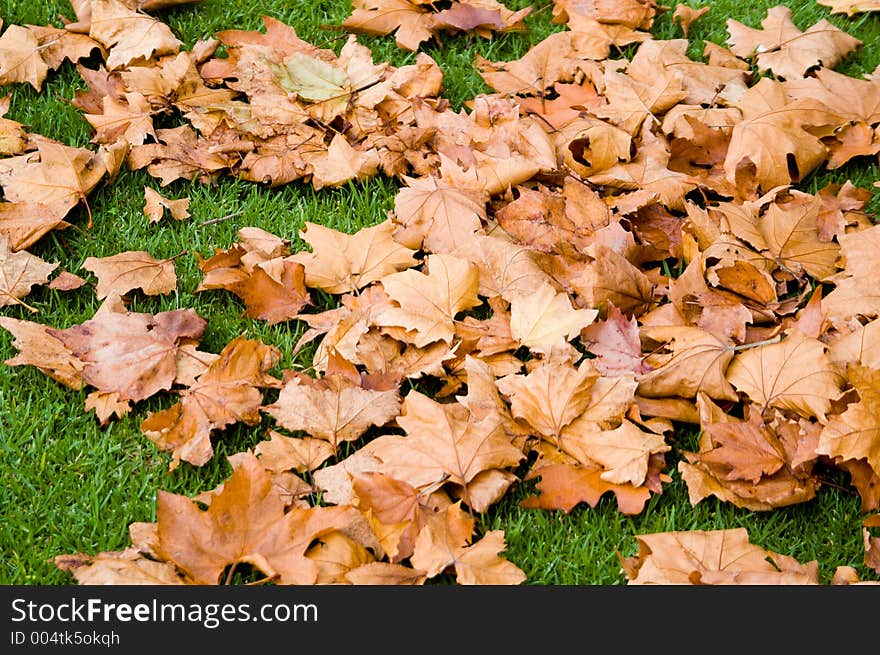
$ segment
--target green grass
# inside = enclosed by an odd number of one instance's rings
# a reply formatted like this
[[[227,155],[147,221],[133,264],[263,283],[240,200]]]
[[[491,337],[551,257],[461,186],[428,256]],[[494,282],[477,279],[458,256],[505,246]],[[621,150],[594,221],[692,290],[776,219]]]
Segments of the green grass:
[[[72,576],[57,569],[50,560],[58,554],[119,550],[129,545],[128,526],[135,521],[154,521],[156,489],[191,495],[214,487],[231,473],[225,457],[263,441],[268,421],[256,428],[236,426],[214,436],[215,457],[202,468],[183,464],[169,473],[169,458],[142,435],[138,426],[148,412],[169,406],[175,400],[169,393],[138,404],[132,413],[101,428],[92,413],[83,411],[86,391],[70,391],[33,368],[0,366],[0,539],[2,584],[73,584]],[[84,258],[110,255],[125,250],[146,250],[158,258],[187,252],[175,261],[179,280],[177,292],[156,298],[135,295],[131,310],[152,312],[191,307],[209,321],[201,348],[215,352],[240,333],[279,347],[284,354],[280,368],[307,367],[309,350],[290,355],[303,328],[294,323],[273,326],[243,317],[240,301],[225,292],[194,293],[201,276],[194,256],[230,246],[242,226],[256,226],[291,240],[295,249],[302,245],[296,234],[306,220],[349,232],[382,221],[393,206],[396,183],[382,176],[338,189],[315,190],[298,182],[274,190],[226,177],[215,186],[179,181],[163,189],[145,171],[123,171],[113,186],[101,186],[88,198],[95,224],[89,230],[82,206],[68,216],[73,228],[48,234],[30,249],[34,254],[82,276]],[[617,585],[626,583],[616,556],[635,554],[637,534],[661,531],[745,527],[753,543],[802,561],[819,560],[821,581],[828,583],[837,565],[855,566],[864,580],[878,577],[864,566],[860,503],[842,475],[829,472],[829,483],[812,502],[764,513],[749,512],[709,498],[692,508],[684,484],[675,471],[676,455],[667,458],[673,481],[636,516],[621,515],[612,496],[605,496],[594,509],[581,504],[569,514],[521,509],[518,502],[535,492],[532,483],[521,483],[480,519],[482,529],[504,529],[508,546],[506,556],[527,573],[529,585]],[[187,46],[222,29],[262,29],[262,13],[293,25],[302,39],[338,50],[345,37],[321,26],[341,23],[350,11],[348,2],[208,0],[200,4],[170,10],[160,14]],[[445,71],[445,94],[456,108],[476,94],[490,91],[470,65],[475,52],[491,60],[514,59],[560,26],[551,23],[550,3],[544,0],[526,21],[530,31],[487,40],[468,35],[449,36],[423,47]],[[68,101],[83,84],[69,62],[50,76],[40,94],[24,84],[4,88],[0,95],[13,94],[9,118],[25,123],[33,131],[72,145],[89,146],[90,126]],[[838,69],[856,77],[874,70],[880,60],[880,16],[830,17],[827,9],[812,2],[787,2],[801,30],[825,17],[866,43]],[[3,307],[2,314],[63,328],[88,320],[100,306],[91,286],[66,293],[38,287],[26,301],[40,310],[35,316],[18,307]],[[691,28],[691,57],[699,57],[705,39],[723,43],[727,36],[724,19],[729,16],[755,28],[773,2],[735,2],[720,1]],[[67,2],[0,0],[0,12],[5,24],[60,24],[58,14],[74,17]],[[170,197],[190,196],[192,219],[150,225],[142,213],[144,185]],[[877,178],[877,165],[860,160],[831,173],[820,170],[803,183],[807,191],[848,179],[866,188]],[[402,66],[415,56],[397,49],[392,37],[359,39],[373,50],[375,60]],[[667,13],[658,18],[653,31],[658,38],[680,38],[681,32]],[[10,334],[0,329],[0,361],[15,355]],[[695,447],[694,434],[681,434],[679,446]],[[204,225],[205,221],[231,215],[227,220]],[[507,5],[515,9],[528,4],[521,0]]]

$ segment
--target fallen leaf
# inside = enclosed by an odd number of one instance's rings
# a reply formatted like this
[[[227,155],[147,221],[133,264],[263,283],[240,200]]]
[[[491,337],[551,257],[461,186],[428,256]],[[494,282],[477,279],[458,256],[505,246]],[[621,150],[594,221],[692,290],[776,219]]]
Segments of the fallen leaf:
[[[190,199],[188,198],[171,199],[164,197],[155,190],[150,187],[144,186],[144,203],[143,213],[148,218],[150,223],[155,223],[160,221],[167,210],[175,220],[183,220],[190,217],[189,207]]]
[[[626,559],[624,568],[628,584],[672,584],[805,585],[818,585],[818,561],[802,564],[793,558],[770,551],[749,542],[748,531],[742,527],[727,530],[662,532],[637,536],[640,551],[636,557]]]
[[[395,226],[389,218],[377,225],[359,230],[351,235],[307,221],[299,236],[312,247],[312,253],[298,253],[291,258],[305,266],[305,284],[309,287],[322,289],[333,294],[338,294],[357,291],[388,275],[416,266],[419,262],[413,256],[416,251],[401,245],[392,238]]]
[[[376,326],[399,327],[415,332],[412,344],[420,348],[438,340],[451,344],[455,331],[455,321],[459,312],[475,307],[481,303],[477,295],[479,276],[476,265],[464,259],[446,254],[430,254],[425,259],[424,272],[412,269],[384,276],[380,281],[389,297],[399,305],[386,310],[373,321]]]
[[[96,292],[98,299],[103,299],[112,293],[123,295],[135,289],[140,289],[147,295],[156,295],[169,293],[177,289],[177,278],[173,258],[158,260],[145,251],[129,251],[106,257],[87,257],[81,267],[94,273],[98,278]]]
[[[47,262],[36,256],[24,250],[14,252],[10,249],[8,236],[0,233],[0,306],[19,305],[34,313],[39,311],[21,300],[31,292],[33,286],[42,285],[48,282],[49,277],[59,264]]]

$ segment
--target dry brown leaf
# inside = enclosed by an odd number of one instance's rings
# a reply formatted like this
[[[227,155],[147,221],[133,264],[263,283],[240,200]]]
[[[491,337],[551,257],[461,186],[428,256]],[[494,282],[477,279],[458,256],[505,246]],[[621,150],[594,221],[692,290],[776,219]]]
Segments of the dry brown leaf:
[[[569,341],[573,339],[598,316],[598,309],[573,309],[568,294],[558,291],[547,283],[530,296],[514,299],[511,303],[510,328],[511,336],[521,345],[538,354],[545,355],[565,349]]]
[[[190,217],[189,206],[190,202],[189,198],[170,199],[163,196],[150,187],[144,186],[144,198],[145,202],[143,210],[144,215],[148,218],[150,223],[156,223],[163,219],[166,209],[175,220],[183,220]]]
[[[673,21],[680,25],[684,35],[687,39],[690,26],[699,18],[709,12],[711,6],[705,6],[698,8],[693,8],[680,3],[676,5],[672,15]]]
[[[398,327],[415,332],[411,343],[420,348],[438,340],[451,344],[455,333],[455,321],[460,312],[477,306],[482,303],[478,296],[479,273],[476,265],[465,259],[443,253],[434,253],[425,258],[424,272],[411,269],[385,276],[380,281],[386,293],[398,306],[387,309],[374,319],[373,325],[388,327]]]
[[[418,261],[413,256],[416,251],[402,245],[391,238],[396,226],[389,218],[377,225],[359,230],[351,235],[307,221],[299,236],[312,247],[312,252],[293,255],[292,260],[301,263],[305,268],[305,283],[308,287],[321,289],[333,294],[355,292],[388,275],[417,265]]]
[[[49,70],[49,66],[41,55],[41,49],[35,32],[21,25],[9,25],[0,37],[0,84],[29,83],[38,93],[41,89]]]
[[[176,54],[183,43],[176,38],[168,25],[148,15],[134,11],[118,0],[91,0],[91,21],[89,29],[89,36],[102,44],[108,51],[106,62],[107,69],[112,71],[132,64],[149,60],[163,55]]]
[[[842,270],[826,279],[836,286],[822,299],[822,306],[830,321],[834,324],[842,323],[859,316],[876,317],[880,312],[880,269],[877,264],[880,253],[880,225],[848,233],[839,237]]]
[[[848,17],[856,14],[869,12],[880,11],[880,3],[876,0],[817,0],[817,3],[824,6],[831,7],[831,14],[838,14],[845,13]]]
[[[811,69],[822,66],[832,69],[849,54],[862,45],[861,41],[844,32],[827,20],[821,20],[802,32],[791,19],[792,9],[783,5],[778,5],[768,9],[765,17],[761,22],[762,29],[750,28],[733,19],[727,19],[727,28],[730,35],[727,41],[735,55],[745,58],[755,57],[759,72],[763,73],[769,71],[786,79],[795,79],[805,76]]]
[[[85,203],[88,211],[87,197],[100,182],[107,170],[101,163],[98,155],[87,149],[74,147],[41,139],[37,145],[38,152],[7,158],[0,161],[0,181],[6,200],[12,202],[38,203],[51,207],[53,216],[63,217],[71,209],[81,202]]]
[[[824,426],[817,449],[817,453],[844,460],[864,460],[876,475],[880,475],[880,391],[880,372],[857,364],[851,364],[846,368],[848,380],[859,394],[859,402],[848,405],[844,412],[830,417],[828,423]]]
[[[403,180],[406,184],[397,192],[392,219],[396,226],[394,238],[406,247],[425,250],[432,253],[452,253],[458,248],[467,246],[475,234],[483,234],[482,221],[486,220],[485,204],[468,192],[445,184],[431,176],[424,178],[412,178],[404,176]]]
[[[840,397],[844,386],[844,377],[828,356],[826,346],[820,341],[795,331],[778,342],[759,346],[736,353],[727,370],[727,379],[738,391],[747,395],[750,400],[761,408],[776,407],[793,411],[807,418],[817,418],[824,423],[832,407],[832,401]]]
[[[65,346],[61,340],[49,334],[50,326],[0,315],[0,325],[15,337],[11,344],[19,351],[17,355],[4,361],[7,366],[34,366],[57,381],[74,390],[80,390],[84,384],[81,374],[84,363],[80,360]]]
[[[145,251],[129,251],[106,257],[87,257],[81,267],[94,273],[98,279],[96,294],[99,299],[104,299],[112,294],[124,295],[130,291],[140,289],[147,295],[155,295],[169,293],[177,289],[177,277],[174,265],[174,258],[156,259]]]
[[[506,548],[503,530],[493,530],[486,533],[479,540],[473,541],[474,520],[456,504],[447,509],[442,516],[437,518],[422,529],[416,542],[411,562],[418,569],[425,571],[428,578],[434,577],[449,568],[454,571],[458,583],[464,585],[517,585],[525,581],[525,575],[517,566],[499,555]]]
[[[52,562],[61,570],[70,572],[78,584],[83,585],[181,585],[186,583],[174,565],[167,562],[158,562],[148,558],[138,548],[130,547],[118,552],[103,552],[92,555],[85,554],[61,555],[55,557]]]
[[[586,467],[578,464],[562,463],[547,463],[534,466],[525,479],[541,478],[536,484],[537,495],[525,498],[520,504],[524,508],[559,510],[569,513],[582,502],[586,503],[591,507],[596,507],[603,496],[611,491],[615,496],[619,512],[626,515],[637,515],[642,512],[651,495],[651,490],[646,486],[636,487],[630,484],[614,484],[601,478],[603,469],[596,467]]]
[[[766,550],[749,542],[748,532],[742,527],[727,530],[666,532],[638,535],[639,554],[624,561],[624,570],[630,584],[702,584],[719,585],[723,584],[754,585],[818,585],[818,561],[802,564],[793,558]]]
[[[327,441],[335,454],[341,444],[359,439],[371,426],[381,427],[396,417],[400,413],[401,399],[396,389],[384,391],[366,389],[340,374],[329,374],[317,380],[301,374],[294,374],[285,382],[276,401],[262,408],[278,421],[279,426],[292,431],[303,431],[313,437]]]
[[[10,248],[8,235],[0,233],[0,307],[14,305],[20,305],[35,314],[38,310],[21,300],[30,293],[33,286],[46,284],[52,272],[58,267],[59,263],[50,263],[22,249],[14,253]]]
[[[647,371],[639,377],[638,394],[647,397],[662,397],[675,396],[694,398],[701,392],[716,400],[739,400],[735,390],[729,381],[727,371],[735,353],[731,345],[703,329],[689,326],[648,326],[641,329],[641,336],[650,343],[646,349],[650,354],[643,360]]]
[[[81,373],[82,380],[102,392],[118,392],[120,400],[137,402],[164,390],[170,389],[177,375],[177,353],[181,344],[200,341],[207,323],[192,310],[171,310],[156,315],[123,311],[106,311],[81,324],[63,329],[48,328],[49,335],[61,341],[70,352],[84,364]],[[112,295],[105,301],[118,300],[118,296]]]
[[[317,564],[306,556],[306,552],[315,539],[347,528],[352,522],[352,507],[336,507],[292,508],[285,512],[285,504],[273,488],[271,478],[252,453],[241,453],[235,456],[233,473],[224,483],[221,492],[214,496],[208,510],[202,510],[191,499],[159,490],[157,500],[158,554],[162,561],[172,563],[194,584],[220,584],[222,573],[231,565],[249,564],[281,584],[315,584],[318,574]]]
[[[477,421],[464,406],[455,403],[441,404],[416,391],[411,391],[405,398],[397,423],[406,432],[406,436],[386,435],[371,442],[370,454],[381,461],[381,467],[373,469],[418,488],[429,485],[446,484],[453,485],[453,490],[473,511],[482,512],[499,500],[515,477],[504,469],[516,467],[524,456],[521,449],[513,445],[512,440],[505,432],[500,421],[494,417]],[[499,471],[501,488],[491,488],[488,497],[480,479],[493,471]]]

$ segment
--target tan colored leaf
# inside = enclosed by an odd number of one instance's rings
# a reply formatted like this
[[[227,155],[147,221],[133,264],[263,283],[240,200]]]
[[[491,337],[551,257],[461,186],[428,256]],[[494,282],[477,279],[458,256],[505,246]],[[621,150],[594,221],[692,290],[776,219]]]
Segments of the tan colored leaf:
[[[446,254],[437,253],[426,256],[424,272],[411,269],[383,277],[380,281],[389,297],[399,305],[386,310],[373,321],[376,326],[399,327],[416,332],[412,343],[420,348],[438,340],[451,344],[455,331],[455,320],[459,312],[475,307],[481,303],[477,295],[479,275],[476,265],[464,259]]]
[[[610,430],[597,429],[582,421],[575,421],[564,429],[558,440],[561,448],[584,464],[599,464],[603,469],[599,478],[608,482],[621,485],[628,484],[638,487],[645,483],[652,454],[668,452],[671,448],[662,436],[644,431],[630,421],[625,420],[617,427]],[[587,429],[579,429],[580,425]]]
[[[86,280],[79,276],[66,271],[62,271],[49,283],[48,287],[55,290],[64,291],[69,291],[77,289],[87,284]]]
[[[860,401],[849,405],[843,413],[830,417],[821,434],[817,452],[826,455],[843,460],[865,460],[876,475],[880,475],[880,391],[880,372],[857,364],[852,364],[847,367],[847,375],[852,385],[859,393]]]
[[[529,297],[515,299],[511,304],[510,328],[512,337],[532,352],[547,355],[556,350],[561,350],[588,325],[598,316],[598,309],[573,309],[568,294],[557,292],[553,286],[546,284]]]
[[[880,11],[880,2],[873,0],[817,0],[817,3],[824,6],[831,7],[831,14],[839,14],[844,13],[849,17],[861,13]]]
[[[258,457],[265,468],[276,473],[291,470],[301,473],[318,469],[326,460],[333,456],[332,446],[325,440],[310,437],[294,438],[283,435],[273,430],[269,430],[270,439],[258,443],[254,449],[254,454]]]
[[[362,180],[377,173],[379,166],[379,155],[375,149],[360,150],[353,148],[342,134],[336,134],[331,141],[325,156],[320,156],[308,159],[312,169],[312,183],[315,189],[320,189],[326,187],[339,187],[351,180]]]
[[[400,413],[401,401],[397,390],[379,391],[362,388],[343,375],[331,374],[319,379],[313,379],[299,373],[290,377],[282,388],[276,401],[262,408],[279,422],[280,426],[292,431],[303,431],[313,437],[325,440],[330,443],[332,450],[336,452],[340,444],[358,439],[372,426],[382,427]]]
[[[849,54],[862,45],[861,41],[849,35],[824,18],[802,32],[791,19],[791,8],[781,5],[770,8],[761,23],[762,30],[750,28],[733,19],[727,19],[727,28],[730,35],[727,41],[733,53],[744,58],[754,57],[760,73],[769,71],[786,79],[794,79],[805,76],[811,69],[822,66],[832,69]]]
[[[540,434],[549,437],[558,437],[564,427],[580,416],[590,404],[593,386],[600,376],[588,359],[577,367],[563,362],[544,362],[526,375],[510,375],[498,379],[497,386],[500,392],[509,399],[513,416],[524,420]]]
[[[145,251],[128,251],[102,258],[88,257],[83,262],[82,267],[94,273],[98,278],[96,292],[98,299],[103,299],[112,293],[122,295],[139,288],[147,295],[156,295],[169,293],[177,289],[177,278],[173,258],[158,260]]]
[[[389,218],[377,225],[359,230],[351,235],[307,221],[299,236],[312,247],[312,253],[299,253],[292,256],[293,261],[297,261],[305,266],[305,282],[308,287],[319,288],[333,294],[338,294],[356,291],[386,276],[417,265],[418,261],[412,257],[415,251],[396,242],[392,237],[395,226]]]
[[[689,28],[699,18],[709,12],[710,6],[704,6],[696,9],[680,3],[678,3],[672,15],[673,22],[680,24],[685,37],[688,37]]]
[[[433,34],[431,30],[432,18],[427,7],[407,0],[354,0],[353,10],[350,16],[343,21],[342,27],[354,33],[381,36],[394,33],[397,45],[402,48],[411,51],[416,51],[422,42],[431,38]]]
[[[145,202],[143,210],[144,215],[148,217],[150,223],[155,223],[161,220],[167,210],[175,220],[183,220],[190,217],[189,206],[190,202],[190,198],[170,199],[162,196],[155,190],[150,187],[144,186],[144,198]]]
[[[377,561],[362,565],[347,572],[344,577],[346,582],[355,585],[423,585],[426,580],[426,575],[422,571],[403,565]]]
[[[118,100],[111,96],[104,96],[103,100],[102,113],[84,113],[83,117],[95,128],[95,133],[92,139],[92,143],[100,143],[111,144],[119,140],[123,140],[133,145],[142,145],[149,137],[156,139],[153,122],[153,111],[147,99],[140,92],[128,92],[122,99]]]
[[[445,184],[430,175],[426,178],[414,178],[403,176],[407,186],[401,187],[396,197],[392,219],[396,226],[394,238],[403,245],[415,249],[422,249],[434,253],[452,253],[458,248],[467,246],[475,234],[483,234],[482,221],[487,220],[484,203],[467,192]]]
[[[728,181],[735,184],[737,168],[749,161],[756,167],[756,179],[764,193],[777,186],[800,182],[826,159],[828,154],[826,146],[809,131],[810,127],[829,124],[837,125],[840,119],[823,104],[810,98],[792,101],[788,100],[783,83],[764,77],[743,95],[737,105],[743,111],[743,120],[734,126],[724,165]]]
[[[77,148],[54,142],[41,140],[37,143],[38,152],[0,160],[0,182],[7,201],[15,202],[41,203],[51,207],[61,216],[81,202],[86,202],[88,194],[98,185],[107,169],[99,163],[98,155],[84,148]]]
[[[207,323],[192,310],[173,310],[152,315],[144,313],[106,311],[81,324],[63,329],[48,328],[48,333],[62,342],[83,364],[81,376],[86,383],[103,392],[118,392],[120,400],[140,401],[161,391],[170,389],[177,375],[177,353],[180,343],[199,341]],[[106,302],[119,297],[110,295]]]
[[[49,70],[49,66],[41,55],[41,49],[35,32],[23,26],[14,24],[8,26],[0,38],[0,84],[29,83],[38,93],[41,89]]]
[[[639,551],[637,556],[628,560],[624,568],[629,584],[675,584],[804,585],[818,585],[818,561],[802,564],[790,557],[766,550],[749,542],[748,532],[742,527],[727,530],[666,532],[638,535]]]
[[[642,337],[650,342],[646,351],[652,353],[643,360],[649,370],[639,377],[638,395],[649,397],[681,396],[687,398],[695,398],[700,391],[717,400],[737,400],[738,396],[728,380],[727,369],[735,354],[732,347],[712,334],[699,328],[687,326],[646,326],[642,328]]]
[[[480,495],[470,493],[471,485],[479,481],[480,474],[491,470],[515,467],[523,458],[522,449],[515,447],[498,419],[475,420],[465,408],[457,403],[441,404],[416,391],[411,391],[405,398],[397,424],[407,432],[405,437],[386,435],[372,442],[370,453],[381,461],[381,467],[374,469],[418,488],[427,484],[450,483],[459,487],[462,500],[475,511],[484,512],[489,504]],[[499,498],[495,495],[489,499],[492,503]]]
[[[603,496],[609,492],[614,492],[619,511],[626,515],[637,515],[642,512],[651,495],[651,490],[646,486],[621,485],[609,482],[600,478],[603,471],[600,467],[585,467],[581,465],[562,463],[551,463],[535,466],[526,477],[526,480],[541,478],[536,484],[539,494],[525,498],[520,504],[524,508],[560,510],[568,514],[583,501],[591,507],[596,507]]]
[[[158,553],[162,560],[172,563],[196,584],[219,584],[221,575],[230,565],[249,564],[281,584],[315,584],[319,568],[305,554],[315,539],[346,528],[352,521],[351,507],[336,507],[292,508],[286,511],[284,502],[273,488],[271,478],[252,453],[240,453],[235,461],[233,473],[224,483],[221,492],[215,496],[207,510],[202,510],[189,498],[159,490],[157,499]]]
[[[822,299],[822,306],[830,321],[835,324],[844,322],[860,315],[875,317],[880,313],[880,268],[877,263],[880,258],[880,225],[849,233],[839,236],[842,270],[827,279],[836,286]]]
[[[52,230],[70,227],[70,224],[63,220],[69,209],[66,201],[56,205],[22,201],[23,202],[0,202],[0,235],[8,236],[10,249],[14,251],[24,250],[30,247]]]
[[[746,394],[752,402],[764,407],[776,407],[793,411],[807,418],[815,417],[824,422],[834,400],[840,396],[843,388],[843,377],[828,356],[825,345],[820,341],[795,331],[777,343],[756,347],[736,353],[727,370],[727,380],[739,391]]]
[[[166,562],[158,562],[148,558],[136,548],[130,547],[122,551],[99,553],[95,555],[81,554],[56,556],[52,562],[61,570],[70,572],[78,585],[181,585],[187,583],[173,564]]]
[[[606,319],[586,326],[581,332],[581,341],[590,353],[595,354],[594,366],[602,375],[612,377],[628,373],[640,375],[648,371],[643,361],[638,327],[635,317],[627,319],[617,307],[612,304],[608,308]]]
[[[108,70],[115,70],[131,64],[163,55],[176,54],[183,43],[176,38],[168,25],[148,15],[134,11],[118,0],[91,0],[91,22],[88,35],[102,44],[108,51],[106,62]]]
[[[48,282],[49,277],[59,264],[46,262],[40,258],[24,250],[13,252],[9,246],[9,237],[5,234],[0,234],[0,307],[12,305],[20,305],[35,313],[37,309],[28,305],[21,300],[29,294],[33,286],[42,285]]]
[[[84,384],[81,374],[84,363],[80,360],[65,346],[61,340],[49,334],[49,327],[41,324],[0,315],[0,325],[15,337],[11,345],[19,351],[16,356],[4,361],[7,366],[34,366],[57,381],[74,390],[80,390]]]
[[[517,566],[499,555],[506,548],[503,530],[490,531],[472,543],[473,520],[456,504],[445,510],[445,520],[435,520],[420,532],[411,561],[414,567],[425,571],[429,578],[434,577],[448,568],[453,568],[458,583],[465,585],[517,585],[525,581],[526,576]]]

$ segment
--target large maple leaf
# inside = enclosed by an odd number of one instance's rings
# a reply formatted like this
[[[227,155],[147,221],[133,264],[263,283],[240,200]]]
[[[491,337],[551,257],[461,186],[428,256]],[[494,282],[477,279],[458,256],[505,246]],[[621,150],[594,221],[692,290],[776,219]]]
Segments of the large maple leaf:
[[[112,293],[122,295],[139,288],[147,295],[165,294],[175,290],[177,286],[177,277],[172,258],[158,260],[145,251],[128,251],[105,257],[87,257],[81,266],[94,273],[98,278],[96,292],[98,299],[104,299]]]
[[[779,342],[763,345],[736,353],[726,372],[727,380],[739,391],[747,395],[752,402],[764,407],[774,407],[791,410],[807,418],[815,417],[824,422],[832,407],[832,401],[841,396],[844,383],[843,375],[828,357],[826,346],[817,339],[809,337],[798,331],[794,331]]]
[[[497,416],[476,420],[465,407],[457,403],[441,404],[416,391],[411,391],[405,398],[397,423],[406,433],[405,437],[390,436],[381,437],[371,443],[370,454],[381,461],[381,468],[374,469],[419,488],[428,484],[448,484],[473,511],[482,512],[499,499],[515,478],[507,469],[517,466],[524,456],[522,450],[514,445]]]
[[[724,165],[728,180],[735,185],[737,169],[746,159],[756,167],[756,179],[765,193],[777,186],[800,182],[827,158],[828,152],[822,141],[808,130],[812,127],[840,124],[840,119],[823,104],[810,98],[792,101],[787,97],[782,83],[765,77],[747,91],[736,104],[743,111],[743,120],[734,126]]]
[[[419,348],[438,340],[451,344],[455,331],[455,321],[460,312],[478,306],[481,302],[478,293],[479,274],[476,265],[463,258],[441,253],[427,255],[424,266],[426,272],[410,269],[385,276],[380,280],[387,294],[398,306],[387,309],[373,321],[375,325],[389,327],[400,327],[414,332],[413,343]]]
[[[771,72],[786,79],[794,79],[805,76],[811,69],[822,66],[833,68],[851,52],[862,45],[861,41],[841,30],[828,20],[822,19],[802,32],[791,19],[792,9],[782,5],[770,8],[761,23],[762,29],[750,28],[733,19],[728,19],[727,26],[730,36],[727,41],[735,55],[745,58],[755,57],[759,72]]]
[[[726,530],[702,531],[677,531],[638,535],[639,555],[624,560],[624,569],[628,584],[669,584],[810,585],[818,585],[818,561],[802,564],[793,558],[770,551],[749,542],[749,534],[743,527]]]
[[[84,381],[104,393],[118,393],[119,400],[136,402],[147,398],[161,391],[170,389],[177,375],[177,352],[181,344],[197,342],[203,335],[207,322],[191,309],[161,312],[155,315],[124,311],[106,311],[81,324],[62,329],[50,328],[48,333],[62,342],[83,364],[81,376]]]
[[[300,262],[305,268],[305,283],[308,287],[319,288],[334,294],[357,291],[387,275],[415,266],[419,263],[413,256],[416,252],[391,238],[396,226],[389,218],[377,225],[359,230],[352,236],[308,221],[299,236],[312,247],[312,252],[295,254],[291,260]]]
[[[148,60],[155,56],[174,54],[178,52],[182,43],[173,33],[168,25],[148,15],[133,10],[118,0],[91,0],[91,19],[89,35],[107,49],[108,53],[106,62],[108,70],[115,70],[139,61]]]
[[[39,203],[56,209],[56,215],[62,216],[82,201],[88,209],[87,197],[97,186],[107,171],[98,154],[84,148],[78,148],[47,140],[40,140],[37,145],[37,153],[30,153],[8,158],[0,162],[0,183],[7,201]]]
[[[347,377],[338,373],[330,373],[319,379],[314,379],[301,374],[291,375],[285,382],[276,401],[262,408],[277,420],[280,426],[291,431],[303,431],[313,437],[327,441],[335,454],[341,444],[359,439],[371,426],[381,427],[396,417],[400,411],[401,399],[396,389],[382,391],[364,388]]]

